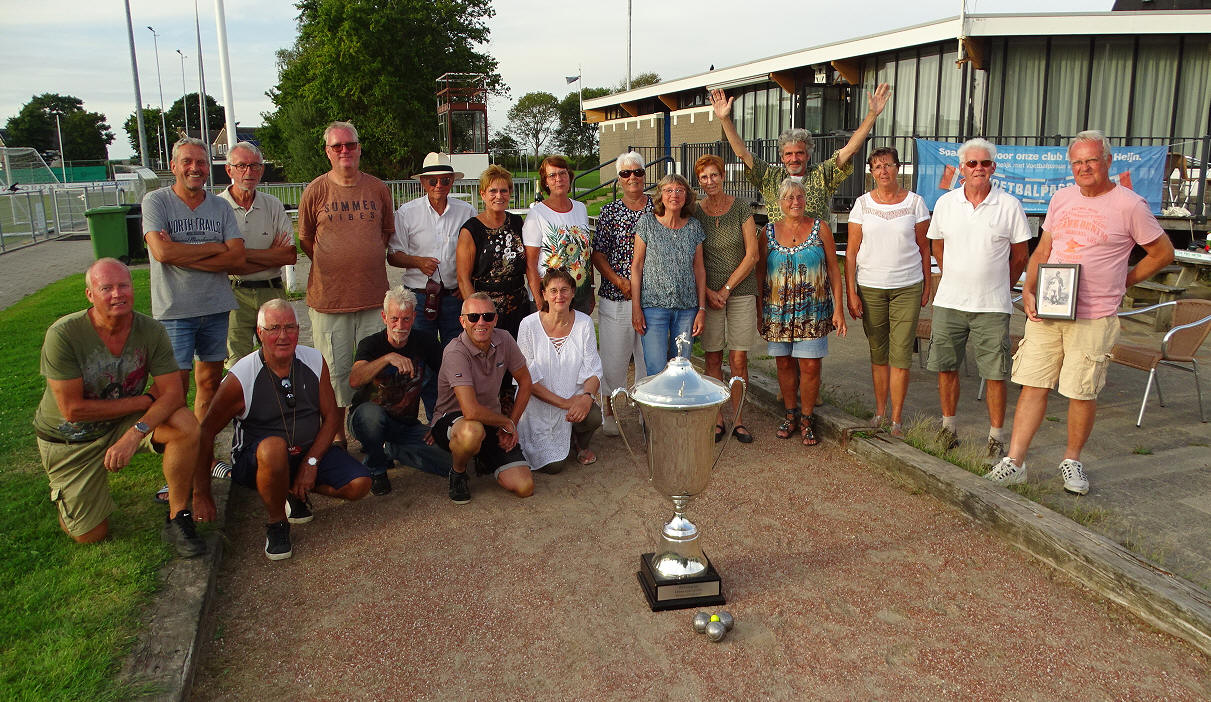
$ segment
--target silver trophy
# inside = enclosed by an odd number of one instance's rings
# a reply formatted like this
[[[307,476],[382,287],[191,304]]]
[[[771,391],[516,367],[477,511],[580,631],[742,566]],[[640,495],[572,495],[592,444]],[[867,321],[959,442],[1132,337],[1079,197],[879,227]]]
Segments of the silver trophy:
[[[726,441],[716,454],[714,443],[714,426],[719,407],[730,400],[735,384],[741,384],[741,407],[746,389],[742,378],[733,376],[729,384],[697,373],[686,356],[692,342],[684,333],[676,339],[678,353],[661,373],[639,380],[629,391],[618,387],[610,397],[611,409],[618,417],[618,397],[625,396],[640,409],[646,442],[649,480],[659,493],[672,500],[674,515],[661,529],[656,552],[641,555],[641,570],[637,573],[652,611],[720,604],[725,603],[720,578],[702,549],[698,539],[699,530],[684,514],[691,499],[707,487],[714,467],[727,445]],[[639,462],[621,426],[620,433],[629,453]]]

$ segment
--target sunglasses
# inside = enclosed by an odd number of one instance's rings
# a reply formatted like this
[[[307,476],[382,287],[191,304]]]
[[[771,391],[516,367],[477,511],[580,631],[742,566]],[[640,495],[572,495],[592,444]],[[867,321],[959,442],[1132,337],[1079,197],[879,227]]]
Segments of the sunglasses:
[[[240,163],[238,164],[228,164],[230,167],[239,172],[246,172],[250,170],[259,171],[264,169],[264,163],[247,163],[249,164]]]
[[[446,176],[444,177],[431,177],[425,178],[425,183],[431,187],[439,184],[443,186],[450,186],[453,182],[453,176]]]
[[[636,177],[644,177],[646,172],[644,168],[637,168],[633,169],[627,169],[619,171],[619,178],[625,179],[633,176]]]
[[[484,322],[490,323],[496,320],[497,313],[493,312],[486,312],[482,313],[464,313],[462,316],[467,318],[470,323],[478,323],[482,317]]]
[[[293,387],[289,378],[282,378],[280,382],[284,393],[284,400],[287,407],[294,409],[296,405],[296,398],[293,392]]]
[[[332,144],[328,144],[327,147],[337,152],[346,151],[355,151],[358,147],[359,143],[355,141],[353,142],[349,142]]]
[[[993,166],[995,162],[990,159],[986,159],[982,160],[969,160],[964,163],[969,168],[974,168],[978,165],[987,168]]]

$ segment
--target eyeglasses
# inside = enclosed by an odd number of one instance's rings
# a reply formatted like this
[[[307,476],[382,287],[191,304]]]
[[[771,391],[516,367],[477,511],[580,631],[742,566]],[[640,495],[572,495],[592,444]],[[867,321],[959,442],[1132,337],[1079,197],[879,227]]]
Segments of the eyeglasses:
[[[673,196],[686,196],[687,192],[684,188],[666,188],[662,190],[662,194]]]
[[[987,168],[993,166],[995,162],[990,159],[986,159],[982,160],[969,160],[964,163],[969,168],[974,168],[978,165]]]
[[[348,142],[332,144],[328,144],[327,148],[331,149],[336,152],[349,151],[356,151],[359,145],[359,142],[354,141],[352,142]]]
[[[260,328],[269,335],[277,335],[284,332],[290,334],[297,334],[301,326],[296,323],[292,324],[278,324]]]
[[[556,180],[564,178],[570,178],[570,173],[564,169],[560,169],[549,172],[545,177],[546,180]]]
[[[238,164],[230,163],[228,165],[239,172],[246,172],[250,170],[258,171],[264,169],[264,163],[257,162],[259,163],[250,163],[246,164],[242,163]]]
[[[289,378],[281,378],[281,386],[284,392],[284,400],[288,408],[294,408],[296,405],[296,398],[293,392],[293,387]]]
[[[644,177],[646,172],[644,168],[637,168],[633,169],[628,169],[620,170],[618,173],[619,178],[624,179],[632,177]]]
[[[1083,167],[1092,167],[1104,160],[1101,158],[1091,158],[1089,159],[1070,161],[1070,165],[1074,168]]]
[[[478,323],[482,317],[484,322],[490,323],[496,320],[497,313],[493,312],[485,312],[483,313],[465,313],[461,316],[468,318],[466,319],[473,324]]]
[[[431,187],[435,186],[439,184],[443,186],[450,186],[453,182],[453,176],[444,176],[442,177],[429,177],[424,179],[426,184]]]

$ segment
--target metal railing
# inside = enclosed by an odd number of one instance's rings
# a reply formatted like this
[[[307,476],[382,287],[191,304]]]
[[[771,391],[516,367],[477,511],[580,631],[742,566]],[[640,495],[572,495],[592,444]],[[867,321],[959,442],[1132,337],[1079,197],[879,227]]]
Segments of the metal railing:
[[[579,174],[573,184],[573,192],[577,193],[574,198],[585,202],[592,194],[610,187],[613,200],[618,198],[617,187],[618,180],[617,175],[601,182],[596,186],[581,193],[575,183],[590,174],[599,173],[605,168],[617,163],[617,157]],[[660,163],[667,163],[666,172],[672,172],[676,164],[670,156],[662,156],[644,164],[644,169],[647,170]],[[653,189],[660,177],[664,176],[653,173],[645,179],[645,191]]]
[[[297,207],[307,183],[261,183],[256,190],[275,196],[285,204],[288,210]],[[395,208],[425,194],[418,180],[384,181],[391,191]],[[454,182],[450,195],[469,202],[478,212],[484,208],[479,193],[479,179],[465,178]],[[510,208],[527,208],[534,201],[535,185],[533,180],[526,178],[514,178],[510,201]],[[226,189],[227,185],[208,186],[209,191],[216,194]]]

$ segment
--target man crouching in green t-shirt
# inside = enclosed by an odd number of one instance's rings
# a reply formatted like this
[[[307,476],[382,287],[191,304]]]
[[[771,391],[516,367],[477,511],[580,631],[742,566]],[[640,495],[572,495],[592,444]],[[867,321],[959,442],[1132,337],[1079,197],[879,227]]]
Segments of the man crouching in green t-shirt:
[[[170,519],[166,521],[160,535],[184,557],[203,555],[207,547],[194,528],[195,516],[186,508],[193,485],[200,425],[185,404],[171,343],[161,323],[134,311],[131,274],[125,265],[110,257],[96,261],[86,272],[86,296],[93,307],[61,318],[48,329],[41,354],[41,371],[48,383],[33,421],[41,459],[49,478],[51,500],[58,507],[60,527],[79,543],[99,542],[108,534],[108,518],[115,505],[108,488],[107,472],[117,472],[127,465],[135,453],[150,450],[163,455],[163,470],[169,489]],[[199,521],[214,517],[214,505],[196,505]]]

